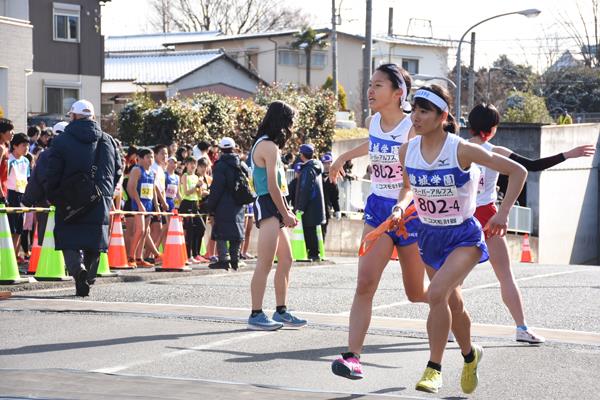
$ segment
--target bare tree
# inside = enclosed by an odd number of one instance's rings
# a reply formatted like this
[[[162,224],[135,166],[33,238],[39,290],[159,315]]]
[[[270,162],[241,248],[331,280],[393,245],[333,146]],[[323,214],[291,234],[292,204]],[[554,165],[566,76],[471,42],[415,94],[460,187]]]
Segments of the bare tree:
[[[584,62],[587,67],[591,67],[600,66],[600,28],[599,24],[600,10],[599,0],[589,0],[589,5],[592,10],[584,10],[580,2],[576,2],[577,12],[578,10],[579,24],[568,17],[563,17],[558,21],[563,28],[571,35],[580,49]],[[591,15],[593,21],[591,23],[586,19]]]
[[[173,0],[152,0],[150,7],[153,12],[151,17],[150,24],[153,28],[162,32],[168,32],[172,31],[175,27],[175,17],[174,13]]]
[[[301,10],[282,7],[277,0],[168,0],[176,4],[169,9],[175,28],[181,31],[202,31],[217,30],[227,34],[240,34],[272,30],[284,28],[296,28],[306,23],[307,17]]]

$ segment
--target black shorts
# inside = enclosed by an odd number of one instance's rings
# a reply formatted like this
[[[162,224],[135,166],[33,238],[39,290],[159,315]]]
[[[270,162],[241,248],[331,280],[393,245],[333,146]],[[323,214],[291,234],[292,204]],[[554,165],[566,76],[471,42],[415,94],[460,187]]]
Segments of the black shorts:
[[[9,213],[8,216],[9,223],[11,234],[21,234],[23,229],[24,215],[23,213]],[[9,207],[21,207],[21,201],[24,194],[12,190],[8,190],[8,194],[7,198]]]
[[[272,199],[271,196],[267,194],[268,195],[263,195],[256,198],[253,204],[253,210],[256,227],[260,229],[260,224],[261,220],[267,219],[272,217],[276,217],[280,223],[280,227],[284,227],[283,218]]]

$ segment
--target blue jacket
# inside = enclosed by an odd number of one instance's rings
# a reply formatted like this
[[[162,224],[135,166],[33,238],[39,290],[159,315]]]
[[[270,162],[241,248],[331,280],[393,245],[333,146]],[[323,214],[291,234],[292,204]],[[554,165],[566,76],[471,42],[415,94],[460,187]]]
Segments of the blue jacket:
[[[233,197],[234,173],[234,168],[241,165],[238,154],[233,154],[223,153],[213,167],[213,180],[210,189],[210,193],[205,203],[208,212],[214,215],[214,224],[212,232],[212,239],[217,240],[242,240],[244,236],[245,221],[244,214],[245,206],[237,204]]]
[[[100,144],[96,176],[95,181],[102,195],[101,201],[87,213],[74,221],[66,223],[64,219],[64,210],[58,207],[56,211],[56,223],[54,232],[56,249],[82,250],[81,249],[106,251],[108,247],[109,214],[116,185],[122,173],[122,165],[118,147],[110,136],[102,132],[99,126],[95,121],[87,119],[72,121],[62,134],[53,139],[49,156],[46,180],[46,190],[49,202],[56,205],[61,196],[60,185],[63,180],[77,173],[90,171],[94,160],[94,153],[98,144]]]
[[[322,180],[322,174],[323,168],[321,162],[317,160],[311,159],[306,162],[301,166],[300,175],[298,179],[295,194],[295,200],[294,205],[296,209],[303,212],[302,219],[302,225],[310,227],[320,225],[325,223],[325,207]]]

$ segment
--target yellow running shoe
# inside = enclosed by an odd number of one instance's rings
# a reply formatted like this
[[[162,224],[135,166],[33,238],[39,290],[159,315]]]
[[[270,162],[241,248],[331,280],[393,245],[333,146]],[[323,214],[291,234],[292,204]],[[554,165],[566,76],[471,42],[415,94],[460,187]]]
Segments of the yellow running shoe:
[[[483,349],[480,345],[472,344],[472,349],[474,353],[474,359],[472,362],[468,363],[465,362],[463,368],[461,378],[461,387],[463,392],[467,394],[474,392],[477,387],[478,383],[478,372],[477,367],[482,358],[483,354]]]
[[[441,372],[427,366],[419,382],[417,383],[415,388],[416,390],[431,393],[437,393],[442,386],[442,376]]]

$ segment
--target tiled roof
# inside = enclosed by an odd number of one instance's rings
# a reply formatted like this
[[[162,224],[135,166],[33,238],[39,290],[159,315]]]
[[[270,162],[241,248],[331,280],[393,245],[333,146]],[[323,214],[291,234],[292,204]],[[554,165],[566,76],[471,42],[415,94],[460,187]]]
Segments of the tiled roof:
[[[136,83],[153,84],[163,84],[170,83],[195,70],[224,55],[221,50],[203,50],[198,51],[172,52],[174,51],[136,53],[110,54],[105,55],[105,81],[135,81]]]
[[[145,51],[161,50],[165,49],[164,44],[169,43],[173,44],[185,42],[195,41],[215,36],[222,33],[218,31],[205,31],[203,32],[190,32],[168,33],[142,34],[137,35],[115,36],[107,36],[105,39],[105,52],[122,52]]]

